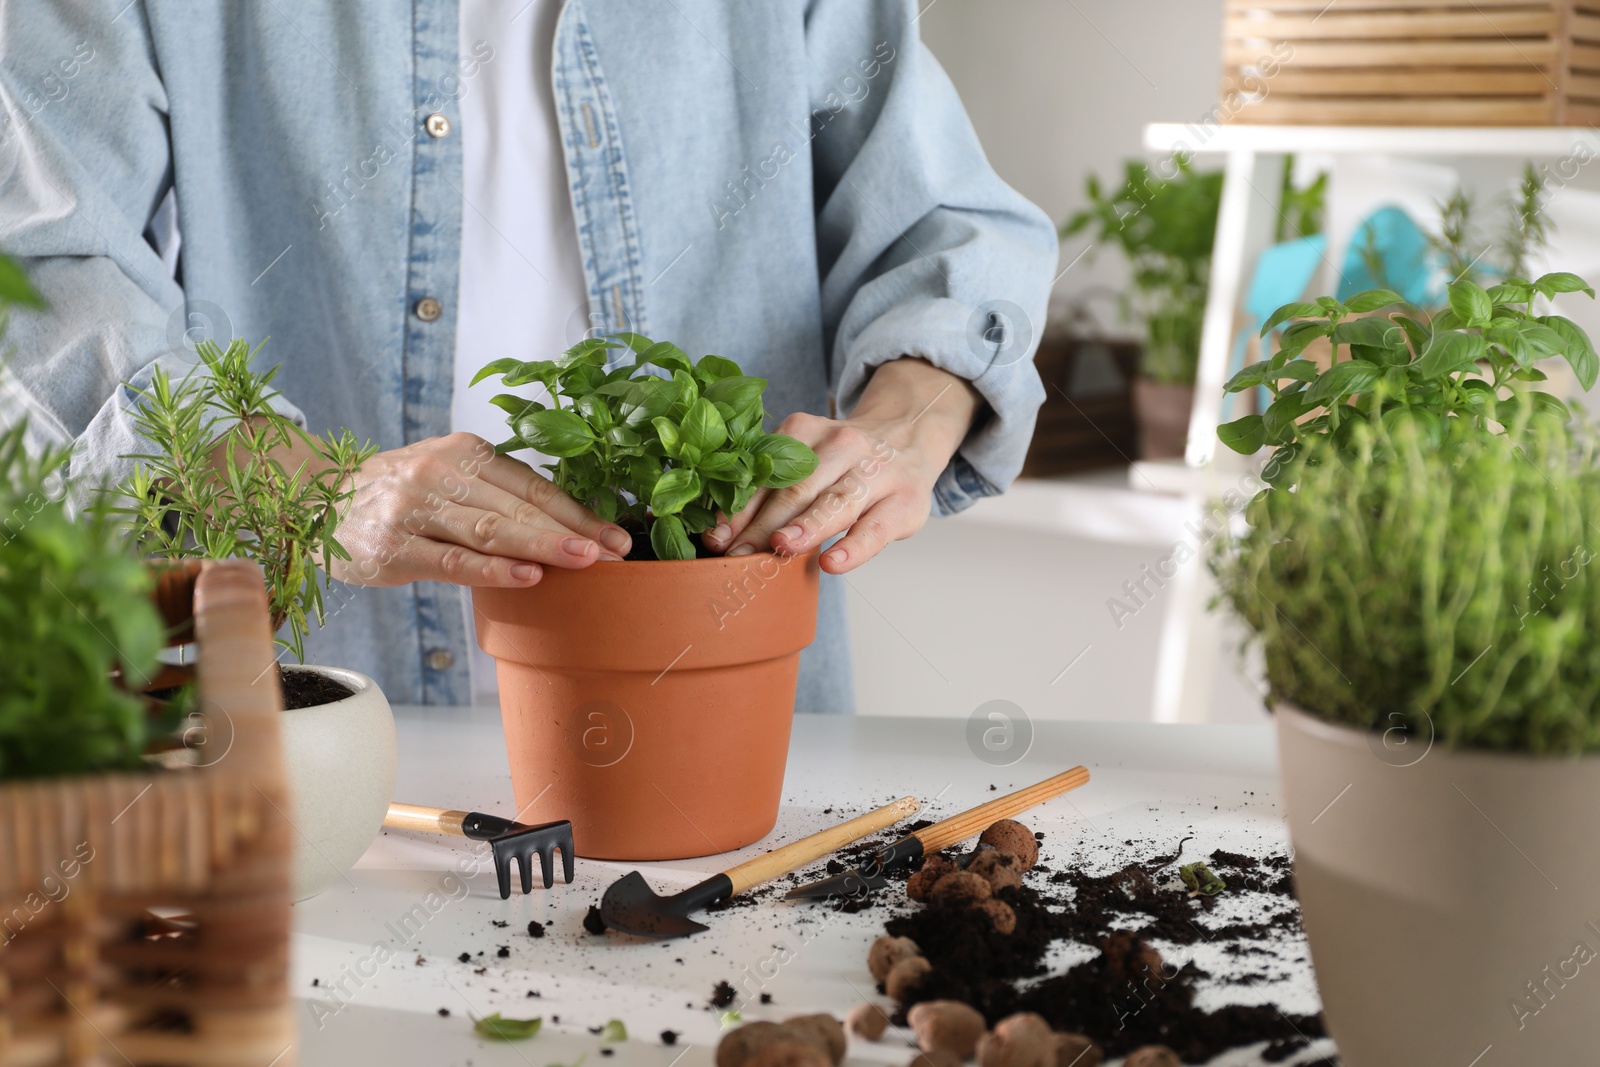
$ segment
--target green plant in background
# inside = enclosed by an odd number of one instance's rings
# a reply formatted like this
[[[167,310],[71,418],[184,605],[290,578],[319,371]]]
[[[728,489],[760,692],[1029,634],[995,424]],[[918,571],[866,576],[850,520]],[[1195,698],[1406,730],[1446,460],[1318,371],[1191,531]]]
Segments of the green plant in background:
[[[1526,277],[1531,256],[1547,246],[1553,226],[1543,212],[1547,184],[1543,172],[1529,162],[1524,168],[1515,193],[1504,205],[1506,216],[1498,239],[1490,239],[1481,234],[1475,198],[1459,186],[1440,206],[1439,234],[1427,238],[1443,272],[1449,280],[1468,280],[1485,287],[1498,280]]]
[[[1274,235],[1275,244],[1319,234],[1323,231],[1328,175],[1327,171],[1317,174],[1313,180],[1303,187],[1297,187],[1294,182],[1295,155],[1289,154],[1284,157],[1278,204],[1278,214]]]
[[[1223,599],[1253,630],[1264,652],[1271,694],[1328,720],[1359,728],[1408,728],[1414,736],[1456,745],[1542,753],[1579,753],[1600,750],[1600,577],[1594,562],[1600,519],[1600,479],[1593,442],[1586,431],[1571,431],[1556,411],[1521,405],[1503,433],[1466,433],[1439,449],[1420,420],[1361,420],[1341,446],[1328,436],[1313,436],[1287,464],[1294,492],[1273,492],[1273,505],[1253,515],[1251,529],[1212,559]]]
[[[250,366],[256,353],[239,339],[222,349],[207,340],[196,349],[206,373],[194,373],[177,382],[158,368],[133,415],[137,431],[156,446],[157,452],[127,457],[139,461],[134,474],[115,491],[128,501],[116,510],[129,518],[137,543],[144,552],[167,559],[244,557],[259,563],[264,573],[274,628],[289,624],[288,646],[300,659],[311,619],[323,622],[326,578],[319,567],[350,556],[335,537],[342,508],[353,494],[349,479],[376,448],[356,442],[348,430],[335,439],[311,435],[271,406],[277,393],[269,387],[277,368],[256,374]],[[300,445],[315,457],[289,470],[277,457]]]
[[[53,448],[31,458],[24,447],[25,424],[0,433],[0,632],[5,635],[5,655],[0,657],[0,779],[66,774],[139,767],[149,739],[173,725],[148,720],[142,699],[118,686],[114,671],[136,686],[153,676],[165,629],[150,600],[150,577],[107,508],[98,502],[74,516],[67,511],[61,478],[70,450]]]
[[[1131,262],[1138,311],[1146,326],[1147,336],[1141,371],[1157,381],[1185,384],[1194,382],[1222,181],[1222,174],[1195,172],[1187,160],[1178,157],[1176,174],[1170,179],[1158,178],[1143,162],[1128,162],[1122,186],[1107,192],[1094,174],[1085,183],[1090,206],[1071,217],[1059,230],[1063,239],[1092,228],[1096,242],[1116,244]]]
[[[141,699],[118,686],[115,674],[138,684],[152,676],[165,630],[149,598],[150,578],[105,507],[92,506],[75,517],[68,512],[62,475],[71,450],[52,447],[30,457],[25,447],[26,423],[19,423],[0,433],[0,629],[6,654],[0,657],[0,780],[139,767],[149,739],[172,724],[149,720]],[[0,256],[0,327],[9,306],[44,306],[15,264]]]
[[[745,376],[733,361],[710,354],[693,363],[681,349],[631,332],[580,342],[555,360],[526,361],[506,357],[486,365],[473,382],[497,375],[508,388],[538,382],[548,391],[550,404],[504,393],[491,401],[506,412],[514,437],[496,447],[501,453],[529,448],[556,460],[546,466],[556,484],[604,518],[647,532],[656,557],[663,560],[695,559],[696,551],[689,537],[713,526],[718,508],[728,516],[743,510],[758,487],[781,488],[800,482],[819,462],[813,450],[790,436],[764,432],[763,379]],[[635,360],[607,371],[608,351],[630,349]]]
[[[1385,316],[1367,314],[1405,303],[1397,293],[1372,289],[1341,302],[1330,297],[1282,306],[1263,324],[1262,335],[1289,321],[1273,357],[1245,367],[1224,386],[1231,393],[1264,386],[1273,398],[1263,414],[1246,416],[1219,427],[1219,438],[1233,450],[1249,455],[1268,445],[1278,449],[1264,475],[1273,486],[1289,485],[1299,467],[1292,462],[1312,440],[1327,437],[1340,449],[1370,448],[1358,434],[1363,425],[1413,423],[1430,447],[1514,421],[1519,408],[1547,411],[1564,420],[1568,413],[1561,401],[1533,386],[1547,377],[1532,363],[1551,356],[1566,358],[1585,390],[1595,384],[1600,361],[1585,331],[1563,316],[1533,314],[1534,297],[1570,292],[1595,293],[1580,277],[1554,272],[1531,282],[1514,278],[1486,290],[1467,279],[1449,285],[1450,306],[1430,317],[1411,307]],[[1311,342],[1326,338],[1332,347],[1332,364],[1325,369],[1301,354]]]

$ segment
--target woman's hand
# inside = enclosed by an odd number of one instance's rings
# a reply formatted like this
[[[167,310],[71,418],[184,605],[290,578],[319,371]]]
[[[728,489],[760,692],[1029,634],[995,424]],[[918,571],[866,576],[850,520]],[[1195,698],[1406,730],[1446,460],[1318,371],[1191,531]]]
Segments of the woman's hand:
[[[890,542],[911,536],[923,526],[930,512],[932,487],[969,431],[981,399],[968,382],[917,359],[906,358],[884,364],[875,371],[853,413],[842,421],[806,414],[791,415],[776,428],[810,445],[818,454],[820,464],[808,478],[786,489],[758,491],[744,510],[731,518],[726,516],[702,538],[708,548],[735,557],[769,546],[784,556],[807,552],[843,531],[850,531],[820,558],[823,570],[842,575],[868,561]]]
[[[543,565],[582,569],[602,559],[620,559],[631,550],[631,537],[620,527],[603,521],[523,462],[494,454],[491,444],[469,433],[456,433],[373,455],[353,478],[354,495],[340,521],[336,536],[352,558],[332,561],[331,576],[358,585],[393,586],[419,580],[435,580],[473,586],[527,587],[540,581]]]

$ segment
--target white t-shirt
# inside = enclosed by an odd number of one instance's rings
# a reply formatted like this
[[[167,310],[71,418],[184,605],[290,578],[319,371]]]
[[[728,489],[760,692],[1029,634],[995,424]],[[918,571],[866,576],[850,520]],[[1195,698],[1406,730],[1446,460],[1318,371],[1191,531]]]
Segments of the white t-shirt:
[[[496,358],[551,359],[582,337],[587,327],[588,304],[551,83],[554,31],[561,4],[556,0],[460,0],[459,51],[468,56],[480,41],[494,49],[460,96],[460,133],[463,139],[463,195],[459,299],[451,425],[498,443],[510,436],[503,412],[488,401],[504,388],[496,378],[468,387],[478,369]],[[496,691],[493,661],[473,643],[471,663],[475,698],[491,701]],[[517,390],[532,397],[538,385]]]
[[[487,401],[503,388],[496,378],[468,387],[479,367],[496,358],[551,359],[582,337],[587,325],[587,298],[551,83],[553,38],[560,0],[460,0],[459,47],[464,56],[481,40],[494,49],[459,99],[463,153],[463,210],[452,429],[474,432],[496,444],[510,436],[502,412]]]

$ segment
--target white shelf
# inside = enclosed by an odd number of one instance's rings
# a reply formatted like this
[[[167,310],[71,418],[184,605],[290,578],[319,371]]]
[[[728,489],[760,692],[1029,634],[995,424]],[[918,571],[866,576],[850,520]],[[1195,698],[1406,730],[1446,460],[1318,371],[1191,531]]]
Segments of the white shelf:
[[[1587,127],[1452,127],[1278,126],[1269,125],[1152,123],[1145,127],[1144,147],[1155,152],[1225,153],[1229,152],[1350,154],[1355,153],[1386,153],[1415,156],[1564,157],[1581,145],[1600,154],[1600,132]]]

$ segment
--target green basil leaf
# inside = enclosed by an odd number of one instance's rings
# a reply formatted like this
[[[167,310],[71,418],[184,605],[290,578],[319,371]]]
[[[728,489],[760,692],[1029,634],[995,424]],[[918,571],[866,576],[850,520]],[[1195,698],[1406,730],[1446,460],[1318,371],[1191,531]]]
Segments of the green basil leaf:
[[[1428,325],[1415,319],[1401,315],[1395,315],[1395,319],[1404,330],[1414,352],[1420,352],[1426,347],[1431,336],[1432,332]]]
[[[1470,279],[1462,279],[1448,284],[1448,292],[1450,308],[1465,326],[1482,326],[1488,324],[1493,314],[1493,305],[1488,293]]]
[[[607,441],[612,445],[623,448],[629,448],[638,447],[642,442],[642,438],[638,432],[626,426],[614,426],[606,434]]]
[[[748,462],[739,453],[723,451],[713,453],[704,457],[696,468],[703,475],[742,485],[749,484],[751,472]]]
[[[508,413],[509,421],[513,421],[517,418],[532,411],[544,410],[544,404],[511,394],[501,393],[491,398],[490,403]]]
[[[474,1031],[479,1036],[493,1040],[510,1041],[529,1039],[538,1033],[542,1024],[542,1018],[522,1019],[505,1018],[498,1012],[474,1021]]]
[[[504,375],[521,365],[522,361],[512,357],[508,357],[495,360],[481,368],[471,380],[470,385],[475,385],[487,378],[496,375]]]
[[[683,506],[678,515],[683,524],[686,531],[691,534],[701,533],[710,528],[716,521],[715,513],[709,508],[697,503],[690,503]]]
[[[1338,402],[1349,395],[1364,392],[1382,375],[1382,368],[1375,364],[1359,359],[1352,359],[1337,364],[1321,374],[1305,393],[1305,401],[1309,407],[1325,406]]]
[[[673,370],[673,379],[676,384],[676,394],[673,402],[682,408],[685,413],[688,409],[699,397],[699,389],[698,384],[689,372],[681,370]]]
[[[1531,284],[1519,279],[1509,279],[1488,289],[1488,294],[1492,302],[1497,309],[1510,304],[1526,304],[1533,296]]]
[[[665,416],[652,419],[652,425],[655,429],[666,454],[675,458],[681,455],[683,442],[678,426]]]
[[[795,438],[781,434],[766,434],[754,447],[757,456],[768,456],[772,464],[771,476],[759,483],[771,488],[783,488],[800,482],[814,471],[818,464],[818,458],[814,451]]]
[[[639,364],[649,364],[657,366],[676,374],[680,372],[688,375],[692,370],[692,365],[686,354],[677,346],[668,342],[661,342],[652,345],[638,355]]]
[[[502,377],[502,384],[509,387],[526,384],[537,381],[549,386],[554,382],[559,372],[554,361],[531,361],[520,363]]]
[[[580,342],[565,351],[556,362],[558,367],[564,370],[578,365],[601,366],[606,362],[606,351],[619,346],[604,338],[591,338]]]
[[[660,461],[646,456],[630,457],[626,467],[628,484],[625,488],[641,501],[648,501],[663,472]]]
[[[613,416],[604,399],[593,392],[578,398],[575,404],[577,411],[590,425],[597,434],[603,434],[613,426]]]
[[[668,413],[672,405],[675,392],[675,384],[657,377],[645,377],[629,382],[631,388],[623,395],[618,411],[624,424],[633,427],[638,427]]]
[[[608,335],[612,339],[620,342],[637,356],[642,354],[651,348],[657,343],[649,338],[634,332],[620,332]]]
[[[709,384],[719,380],[740,378],[743,374],[737,364],[726,358],[714,355],[704,355],[694,367],[694,375],[703,383]]]
[[[578,456],[590,450],[595,445],[595,437],[589,425],[578,415],[568,410],[552,410],[533,411],[517,420],[515,429],[527,446],[552,457],[563,458]]]
[[[1262,385],[1269,375],[1269,367],[1266,363],[1256,362],[1245,366],[1225,383],[1224,388],[1225,393],[1235,393],[1244,391],[1250,388]]]
[[[1395,305],[1406,304],[1405,299],[1399,294],[1389,289],[1371,289],[1356,294],[1344,302],[1350,311],[1356,313],[1364,313]]]
[[[1265,435],[1262,415],[1251,414],[1218,427],[1218,436],[1222,443],[1236,452],[1247,455],[1253,454],[1261,448],[1265,442]]]
[[[1268,406],[1262,416],[1263,443],[1287,444],[1295,439],[1297,432],[1297,420],[1314,406],[1306,402],[1303,394],[1294,393],[1281,396]],[[1259,449],[1259,444],[1246,455]]]
[[[680,429],[684,442],[698,449],[703,453],[709,453],[721,447],[728,439],[726,424],[713,403],[702,397],[690,406],[683,419]]]
[[[1404,349],[1407,335],[1401,326],[1385,318],[1370,317],[1342,321],[1335,327],[1330,336],[1332,343],[1359,345],[1383,349]]]
[[[752,467],[751,486],[767,486],[773,477],[774,464],[771,455],[756,453],[751,463]]]
[[[1564,317],[1552,315],[1539,318],[1540,322],[1560,335],[1566,343],[1562,354],[1570,364],[1579,382],[1586,391],[1592,388],[1595,383],[1600,364],[1596,351],[1586,332],[1573,321]]]
[[[735,497],[737,487],[728,481],[720,480],[712,480],[707,483],[707,489],[715,504],[722,510],[725,515],[731,515],[736,512]]]
[[[726,403],[736,409],[740,409],[760,399],[768,384],[764,378],[742,377],[725,377],[709,384],[704,391],[704,396],[715,402]]]
[[[1409,366],[1412,374],[1423,379],[1430,379],[1475,368],[1478,361],[1487,355],[1487,343],[1482,335],[1456,330],[1443,330],[1433,335],[1428,346]]]
[[[1311,320],[1296,323],[1287,328],[1279,338],[1278,353],[1287,353],[1291,356],[1299,354],[1311,342],[1330,333],[1334,326],[1324,321]]]
[[[693,544],[689,540],[687,534],[681,521],[674,515],[658,515],[651,522],[650,537],[652,546],[658,558],[662,560],[693,560],[696,556]]]
[[[1282,305],[1268,318],[1261,328],[1259,336],[1264,336],[1286,320],[1323,316],[1323,310],[1318,304],[1299,302]]]
[[[1549,296],[1560,293],[1583,292],[1591,297],[1595,297],[1595,290],[1580,277],[1569,272],[1552,272],[1541,276],[1532,283],[1532,289],[1544,295]]]
[[[681,510],[683,506],[697,499],[701,491],[701,483],[698,474],[689,469],[677,468],[665,472],[656,482],[651,494],[649,504],[653,513],[658,516],[672,516]]]
[[[620,509],[620,501],[615,491],[607,489],[599,492],[589,499],[588,506],[599,518],[606,522],[616,522]]]
[[[1286,363],[1269,376],[1276,380],[1291,379],[1302,382],[1314,381],[1320,372],[1320,368],[1313,362],[1303,359],[1295,359]]]

